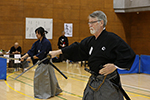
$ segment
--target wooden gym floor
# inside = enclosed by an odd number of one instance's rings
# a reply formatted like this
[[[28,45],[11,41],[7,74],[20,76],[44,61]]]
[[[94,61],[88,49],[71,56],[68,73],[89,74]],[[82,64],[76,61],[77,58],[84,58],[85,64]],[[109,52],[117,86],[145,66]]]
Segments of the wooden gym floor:
[[[53,97],[47,100],[82,100],[82,95],[90,74],[84,71],[84,67],[81,67],[80,64],[68,64],[64,62],[65,63],[54,63],[68,78],[67,80],[65,79],[55,70],[55,73],[57,77],[59,84],[63,91],[60,95]],[[34,99],[33,88],[33,81],[34,71],[36,67],[34,67],[26,73],[24,74],[16,80],[14,80],[15,77],[21,73],[21,71],[18,72],[8,73],[7,77],[7,81],[1,80],[0,81],[0,100],[40,100],[38,99]],[[123,87],[128,94],[131,98],[131,100],[150,100],[150,75],[144,74],[128,74],[124,75],[121,75],[121,80]]]

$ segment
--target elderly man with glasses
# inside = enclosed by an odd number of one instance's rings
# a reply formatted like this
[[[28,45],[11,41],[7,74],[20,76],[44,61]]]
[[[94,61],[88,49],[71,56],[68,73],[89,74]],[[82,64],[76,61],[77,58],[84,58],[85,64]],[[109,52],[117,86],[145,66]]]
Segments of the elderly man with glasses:
[[[107,18],[103,11],[96,11],[89,15],[89,26],[90,32],[93,36],[88,37],[84,39],[79,43],[76,42],[65,48],[54,51],[50,51],[49,54],[51,54],[53,58],[54,57],[59,54],[64,54],[64,56],[68,59],[75,61],[86,60],[88,60],[88,64],[90,68],[90,72],[94,73],[96,73],[91,75],[84,91],[83,100],[124,100],[123,96],[127,96],[126,94],[121,87],[120,78],[120,77],[117,71],[117,68],[128,70],[130,69],[133,63],[135,58],[135,54],[133,50],[129,47],[129,45],[118,36],[114,33],[106,31],[105,27],[106,27],[107,22]]]

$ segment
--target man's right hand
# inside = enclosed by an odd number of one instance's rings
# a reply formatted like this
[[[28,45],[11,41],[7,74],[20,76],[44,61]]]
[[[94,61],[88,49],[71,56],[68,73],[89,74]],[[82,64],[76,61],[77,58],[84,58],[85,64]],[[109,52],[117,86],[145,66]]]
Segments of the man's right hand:
[[[24,58],[22,57],[21,56],[20,61],[24,61]]]
[[[52,57],[53,58],[60,54],[62,54],[62,52],[60,48],[59,50],[51,51],[49,51],[49,53]]]
[[[26,52],[26,54],[20,58],[20,61],[25,61],[23,60],[29,56]]]

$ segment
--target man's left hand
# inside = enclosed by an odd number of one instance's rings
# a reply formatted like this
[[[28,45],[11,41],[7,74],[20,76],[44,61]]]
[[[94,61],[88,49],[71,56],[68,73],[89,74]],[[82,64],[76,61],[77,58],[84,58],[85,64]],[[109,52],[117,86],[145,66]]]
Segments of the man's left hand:
[[[100,71],[99,69],[99,74],[107,75],[111,73],[117,69],[114,64],[109,63],[107,64],[106,64],[103,66],[104,68],[103,67]]]

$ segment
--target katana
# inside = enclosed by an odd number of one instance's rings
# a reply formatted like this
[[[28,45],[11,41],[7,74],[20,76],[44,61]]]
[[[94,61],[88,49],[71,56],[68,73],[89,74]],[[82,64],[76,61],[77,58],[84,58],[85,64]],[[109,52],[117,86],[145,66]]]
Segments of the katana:
[[[23,74],[29,70],[33,67],[41,63],[47,59],[50,59],[51,57],[51,55],[48,55],[47,57],[37,62],[37,63],[30,67],[19,75],[15,78],[15,80]],[[54,65],[50,62],[50,63],[62,76],[66,79],[68,78]]]
[[[22,60],[19,58],[14,58],[1,56],[0,57],[1,58],[13,60]]]
[[[21,61],[22,67],[25,68],[29,66],[27,60],[26,62],[26,58],[24,61]],[[1,58],[13,60],[19,60],[20,61],[22,59],[18,58],[14,58],[1,56],[0,57]]]
[[[23,74],[38,64],[39,64],[45,60],[50,58],[48,55],[46,58],[42,59],[42,60],[37,62],[37,63],[30,67],[26,70],[24,71],[19,75],[15,78],[15,80]]]

